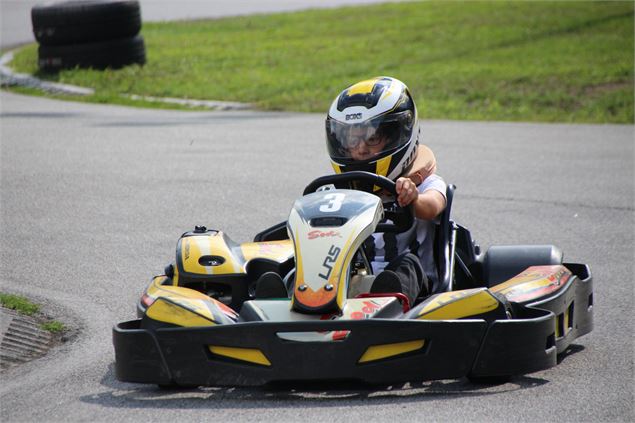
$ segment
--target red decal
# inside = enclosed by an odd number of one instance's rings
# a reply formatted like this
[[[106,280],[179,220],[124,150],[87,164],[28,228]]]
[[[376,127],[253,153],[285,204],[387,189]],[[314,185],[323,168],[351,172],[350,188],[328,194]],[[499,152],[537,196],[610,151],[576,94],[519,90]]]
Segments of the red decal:
[[[369,301],[364,301],[364,306],[362,309],[363,313],[370,315],[380,308],[378,305],[373,302]]]
[[[238,315],[235,311],[223,303],[219,301],[215,301],[216,304],[221,310],[224,314],[231,318],[236,318]]]
[[[556,291],[569,280],[571,274],[562,271],[547,277],[546,279],[550,281],[549,285],[523,289],[523,285],[521,284],[518,289],[514,289],[506,295],[509,300],[517,302],[522,302],[543,297]]]
[[[325,314],[320,316],[320,320],[335,320],[337,316],[335,313],[330,313],[332,314]]]
[[[356,320],[360,320],[365,318],[365,314],[359,311],[354,311],[356,312],[351,313],[350,318]]]
[[[340,233],[334,230],[329,231],[314,230],[308,233],[308,238],[309,240],[318,238],[331,237],[341,237]]]
[[[336,341],[345,339],[348,335],[350,331],[344,330],[339,330],[341,331],[337,331],[333,332],[332,337],[333,341]]]

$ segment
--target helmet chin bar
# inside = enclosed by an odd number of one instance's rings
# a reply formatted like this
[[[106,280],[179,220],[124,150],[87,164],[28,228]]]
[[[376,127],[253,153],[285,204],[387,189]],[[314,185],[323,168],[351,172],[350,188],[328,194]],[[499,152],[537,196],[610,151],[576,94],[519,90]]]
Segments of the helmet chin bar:
[[[409,170],[417,156],[418,143],[411,143],[403,146],[386,157],[361,162],[345,161],[331,159],[331,164],[336,174],[340,174],[350,172],[368,172],[395,181]],[[366,181],[359,180],[352,184],[353,188],[368,192],[380,192],[379,186],[370,184]],[[395,166],[395,160],[399,162]]]

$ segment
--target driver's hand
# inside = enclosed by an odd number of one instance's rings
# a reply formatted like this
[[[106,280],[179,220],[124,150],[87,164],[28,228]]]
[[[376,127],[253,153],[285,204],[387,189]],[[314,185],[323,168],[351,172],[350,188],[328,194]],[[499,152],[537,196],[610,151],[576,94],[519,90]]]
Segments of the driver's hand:
[[[397,201],[399,206],[403,207],[408,205],[415,201],[418,197],[419,193],[416,186],[412,180],[408,178],[404,177],[399,177],[396,182]]]

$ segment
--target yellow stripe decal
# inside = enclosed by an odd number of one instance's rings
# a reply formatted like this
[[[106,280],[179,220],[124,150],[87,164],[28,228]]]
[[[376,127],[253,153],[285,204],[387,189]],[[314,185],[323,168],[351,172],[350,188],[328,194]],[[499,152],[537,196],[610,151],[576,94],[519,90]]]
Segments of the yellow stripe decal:
[[[260,350],[256,349],[242,348],[237,347],[215,346],[211,345],[207,348],[214,354],[239,360],[267,366],[271,366],[270,362],[264,354]]]
[[[359,82],[350,87],[347,91],[347,95],[351,96],[357,94],[366,94],[371,93],[375,85],[379,78],[371,79]]]
[[[351,230],[351,234],[342,249],[347,252],[344,258],[342,254],[334,266],[334,269],[340,269],[339,275],[334,275],[333,282],[337,283],[337,299],[336,299],[339,310],[343,310],[347,293],[345,288],[349,287],[346,281],[348,274],[348,269],[342,267],[343,263],[349,262],[350,258],[356,253],[357,249],[352,249],[350,244],[354,241],[352,236],[358,232],[356,227]]]
[[[304,280],[303,267],[302,261],[303,261],[300,249],[295,247],[299,245],[298,235],[294,233],[294,250],[296,255],[297,255],[295,259],[296,263],[294,293],[291,297],[290,308],[293,309],[296,295],[295,293],[299,291],[299,287],[304,284]]]
[[[175,262],[174,266],[174,270],[173,281],[172,285],[174,286],[178,286],[179,277],[178,266]]]
[[[388,156],[386,157],[381,159],[376,162],[376,174],[386,177],[388,176],[388,170],[390,166],[392,156]],[[379,191],[381,188],[377,186],[374,186],[373,189],[375,191]]]
[[[388,156],[386,157],[381,159],[377,161],[376,168],[376,173],[379,175],[388,177],[387,176],[388,170],[390,165],[391,159],[392,156]]]
[[[370,346],[361,357],[358,362],[363,363],[382,359],[418,350],[424,346],[425,342],[424,340],[414,340],[416,341],[411,341],[389,344]]]
[[[393,92],[391,88],[392,88],[394,84],[391,84],[389,88],[385,90],[385,91],[382,96],[380,100],[381,101],[385,99],[391,95],[392,95]]]
[[[280,263],[285,261],[294,256],[294,250],[292,240],[278,240],[280,241],[258,242],[243,243],[240,246],[242,254],[246,262],[254,258],[264,258],[273,260]]]
[[[488,292],[486,288],[481,289],[452,292],[440,294],[429,304],[423,308],[417,319],[434,320],[442,320],[459,319],[472,316],[477,316],[495,310],[499,305],[498,300]],[[457,294],[462,296],[457,298]]]
[[[547,278],[531,280],[530,281],[522,280],[517,280],[513,279],[508,282],[492,287],[491,290],[493,292],[499,292],[503,294],[506,294],[521,286],[523,290],[529,290],[547,286],[551,285],[553,282]]]
[[[341,167],[338,165],[332,162],[331,164],[336,174],[340,174],[342,171],[341,172]]]
[[[220,231],[219,233],[213,236],[192,236],[183,238],[182,245],[182,262],[184,271],[188,273],[201,274],[231,274],[244,273],[242,265],[226,243]],[[204,266],[199,263],[200,257],[213,254],[222,257],[226,260],[223,264],[216,266]]]
[[[169,285],[160,285],[160,279],[150,285],[147,290],[147,294],[156,298],[163,297],[173,300],[193,300],[216,301],[206,295],[198,291],[188,288]]]
[[[216,324],[202,316],[174,303],[166,301],[162,298],[158,298],[148,309],[146,313],[147,316],[154,320],[177,325],[186,327],[201,326],[212,326]]]

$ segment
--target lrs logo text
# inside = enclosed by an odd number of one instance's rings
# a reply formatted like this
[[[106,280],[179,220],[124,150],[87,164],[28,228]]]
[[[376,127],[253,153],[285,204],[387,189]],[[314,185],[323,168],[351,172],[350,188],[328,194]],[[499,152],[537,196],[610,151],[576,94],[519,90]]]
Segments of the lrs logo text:
[[[328,254],[325,258],[322,265],[326,272],[318,274],[318,276],[328,281],[335,262],[341,250],[333,245],[332,245],[329,250]]]

